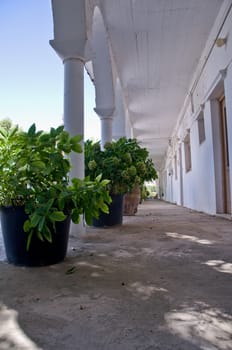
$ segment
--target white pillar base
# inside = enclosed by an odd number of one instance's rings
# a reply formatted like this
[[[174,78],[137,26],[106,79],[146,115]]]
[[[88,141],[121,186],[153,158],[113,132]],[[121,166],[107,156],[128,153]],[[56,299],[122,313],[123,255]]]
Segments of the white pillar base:
[[[75,224],[72,222],[71,221],[70,228],[70,237],[75,238],[79,238],[77,237],[85,233],[86,232],[86,228],[84,224],[84,220],[82,215],[80,221],[80,223],[79,224]]]

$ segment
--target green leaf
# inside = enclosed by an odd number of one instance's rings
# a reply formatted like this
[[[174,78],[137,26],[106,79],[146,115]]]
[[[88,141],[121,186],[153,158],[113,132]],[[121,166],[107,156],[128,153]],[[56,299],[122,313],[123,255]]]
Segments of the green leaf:
[[[0,133],[2,137],[2,139],[6,139],[7,137],[7,132],[4,128],[0,127]]]
[[[24,223],[23,228],[24,232],[29,232],[31,228],[31,224],[29,220],[26,220]]]
[[[66,142],[70,139],[70,136],[68,132],[64,130],[65,131],[62,131],[60,135],[60,138],[64,144]]]
[[[70,274],[72,274],[76,271],[76,267],[74,266],[70,268],[64,273],[68,275]]]
[[[26,249],[28,251],[30,247],[32,237],[33,233],[33,231],[31,231],[28,236],[27,240]]]
[[[52,137],[56,136],[56,129],[52,127],[50,129],[50,134]]]
[[[104,203],[102,203],[101,206],[101,211],[107,214],[109,213],[109,209],[107,205]]]
[[[44,241],[44,239],[40,231],[37,231],[36,233],[38,237],[41,241]]]
[[[35,134],[36,128],[35,124],[36,123],[32,124],[28,131],[28,136],[34,136]]]
[[[56,129],[56,131],[57,135],[61,133],[64,129],[64,126],[62,125],[60,126]]]
[[[76,224],[78,224],[80,221],[80,213],[78,209],[76,207],[72,212],[72,217],[71,217],[73,222]]]
[[[13,137],[16,133],[18,130],[18,126],[13,127],[12,129],[10,129],[9,133],[9,137]]]
[[[86,212],[85,213],[85,220],[87,224],[87,225],[91,226],[93,222],[93,216],[91,212],[90,213]],[[97,217],[96,215],[95,217]]]
[[[49,219],[52,221],[64,221],[66,219],[66,215],[61,211],[54,211],[53,213],[49,215]]]
[[[37,160],[35,162],[34,160],[31,164],[31,168],[33,171],[37,171],[37,170],[39,171],[45,169],[46,167],[45,163],[41,161]]]
[[[64,197],[60,197],[59,199],[58,197],[58,203],[59,209],[63,210],[65,205],[65,198]]]
[[[46,133],[43,133],[40,137],[39,139],[41,143],[45,143],[49,141],[50,139],[50,135]]]
[[[110,180],[105,179],[101,181],[101,185],[104,186],[108,185],[110,182]]]
[[[54,202],[54,198],[50,198],[44,207],[44,208],[46,212],[47,214],[48,212],[52,206]]]
[[[71,144],[72,151],[76,152],[77,153],[82,153],[82,148],[80,144],[73,144],[72,146]]]
[[[70,153],[72,149],[71,150],[71,145],[68,143],[64,143],[66,144],[62,144],[62,150],[67,154],[69,154]]]
[[[30,218],[30,223],[31,227],[36,227],[38,224],[41,218],[41,216],[39,216],[36,212],[32,214]]]
[[[44,228],[43,235],[48,242],[52,243],[52,235],[50,230],[46,225]]]
[[[83,138],[83,136],[81,135],[76,135],[72,137],[70,141],[72,144],[77,143],[79,143]]]
[[[78,178],[72,178],[71,181],[75,189],[81,186],[82,184],[82,180]]]
[[[45,219],[45,217],[41,217],[39,222],[38,229],[41,233],[42,232],[44,227]]]
[[[102,174],[101,174],[99,175],[95,178],[96,183],[97,182],[100,182],[102,177]]]

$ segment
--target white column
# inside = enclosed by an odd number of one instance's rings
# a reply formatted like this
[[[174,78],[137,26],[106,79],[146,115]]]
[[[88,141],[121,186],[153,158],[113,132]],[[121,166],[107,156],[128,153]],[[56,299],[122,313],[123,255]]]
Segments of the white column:
[[[112,65],[108,37],[103,18],[100,10],[96,5],[93,16],[92,37],[93,59],[93,67],[95,90],[95,96],[96,108],[94,109],[100,118],[101,122],[101,147],[103,150],[105,142],[112,142],[112,119],[115,107],[114,90],[114,85],[112,71]]]
[[[83,110],[84,98],[84,89],[83,74],[85,58],[85,52],[87,39],[86,30],[85,0],[71,0],[67,1],[59,0],[52,1],[52,5],[54,28],[54,39],[50,40],[50,44],[62,60],[64,65],[64,125],[66,130],[72,135],[79,134],[84,135],[84,114]],[[84,174],[84,154],[71,154],[72,169],[70,174],[70,178],[75,177],[83,178]]]
[[[100,118],[101,124],[101,148],[104,149],[104,146],[106,142],[111,142],[112,140],[112,129],[113,119],[114,107],[110,108],[94,108],[95,112],[97,113]]]
[[[111,142],[112,140],[112,126],[113,118],[111,117],[100,117],[101,123],[101,145],[103,149],[106,142]]]
[[[57,51],[63,60],[64,68],[64,127],[72,136],[77,135],[82,135],[84,139],[84,63],[83,65],[84,60],[83,56],[72,54],[72,50],[69,46],[65,47],[65,43],[59,47],[53,40],[52,44],[53,48]],[[72,153],[70,157],[72,167],[70,173],[70,179],[75,177],[80,178],[84,178],[84,153],[83,140],[82,143],[83,153]],[[84,232],[83,217],[80,224],[71,224],[70,233],[73,237],[77,237],[77,235]],[[62,56],[62,48],[64,52]],[[69,50],[71,54],[67,54]]]
[[[84,81],[83,83],[84,76],[83,72],[84,68],[86,41],[87,41],[86,30],[85,0],[71,0],[67,1],[59,0],[52,1],[52,5],[54,28],[54,40],[50,40],[50,44],[62,60],[64,65],[64,127],[72,136],[77,134],[84,135]],[[84,178],[84,152],[80,154],[75,153],[71,154],[71,160],[72,168],[70,174],[70,178],[76,177],[80,178]],[[79,233],[83,232],[83,224],[75,225],[73,224],[71,228],[71,233],[75,236]]]
[[[82,135],[84,139],[84,69],[82,60],[78,58],[68,58],[63,60],[64,66],[64,127],[72,136],[77,135]],[[83,153],[71,153],[71,161],[72,167],[70,173],[70,179],[75,177],[80,178],[84,178],[84,144],[82,140],[82,145]],[[84,232],[84,228],[83,217],[80,224],[71,224],[70,233],[74,238],[79,234]]]
[[[119,80],[120,79],[117,79],[115,91],[115,103],[116,107],[114,115],[113,124],[113,137],[116,141],[117,140],[121,137],[125,136],[126,134],[126,130],[125,113],[122,95],[121,86]]]
[[[84,136],[84,80],[83,63],[80,59],[74,58],[68,58],[64,60],[64,123],[65,129],[73,136],[78,134]],[[71,154],[71,158],[72,168],[70,174],[70,178],[76,177],[80,178],[84,178],[84,151],[80,154],[74,153]],[[82,146],[83,148],[83,141]]]

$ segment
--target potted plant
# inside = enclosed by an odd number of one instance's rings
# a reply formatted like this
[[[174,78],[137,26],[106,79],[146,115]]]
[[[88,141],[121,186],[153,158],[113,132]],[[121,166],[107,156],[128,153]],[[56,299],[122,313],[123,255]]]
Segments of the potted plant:
[[[143,147],[142,148],[136,138],[128,139],[127,144],[127,149],[130,154],[132,161],[133,165],[136,170],[136,176],[134,180],[134,184],[132,188],[126,194],[124,198],[124,210],[123,208],[124,215],[134,215],[137,211],[137,207],[141,200],[141,190],[145,182],[155,180],[158,176],[152,160],[149,156],[149,153],[147,149]]]
[[[72,152],[81,152],[80,136],[71,137],[64,127],[51,128],[49,132],[37,131],[34,123],[27,132],[20,131],[15,127],[8,129],[0,128],[0,209],[2,230],[8,261],[17,265],[35,266],[51,264],[59,262],[65,258],[67,247],[70,220],[78,224],[81,215],[85,215],[85,221],[90,223],[93,217],[98,217],[100,210],[107,213],[111,199],[107,190],[108,180],[101,180],[100,176],[91,180],[87,178],[83,180],[75,178],[70,183],[69,174],[71,165],[68,155]]]
[[[145,149],[140,147],[136,139],[128,139],[123,137],[118,140],[110,143],[106,143],[104,150],[101,151],[100,142],[95,142],[88,140],[85,143],[85,173],[92,179],[101,174],[102,177],[110,180],[108,187],[112,200],[111,206],[109,208],[109,215],[103,214],[97,222],[95,220],[95,226],[110,226],[122,223],[123,207],[123,199],[124,195],[132,190],[137,183],[138,186],[146,180],[157,177],[153,162],[148,157],[148,151]]]

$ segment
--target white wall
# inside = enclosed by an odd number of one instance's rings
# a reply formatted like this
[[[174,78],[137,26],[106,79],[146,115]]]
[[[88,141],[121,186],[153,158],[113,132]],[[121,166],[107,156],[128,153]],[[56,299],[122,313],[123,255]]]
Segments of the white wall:
[[[205,135],[205,140],[200,144],[199,140],[198,123],[196,118],[193,123],[190,130],[191,148],[192,170],[187,173],[185,171],[185,159],[183,159],[183,178],[184,200],[184,206],[197,210],[206,212],[211,214],[215,213],[215,187],[214,162],[212,144],[212,130],[211,125],[210,102],[207,102],[204,109]],[[184,154],[184,148],[183,150],[183,156]]]
[[[216,140],[218,129],[215,120],[218,114],[215,98],[219,98],[224,89],[226,100],[230,165],[230,181],[232,186],[232,12],[230,12],[218,37],[227,37],[226,45],[219,47],[213,44],[212,37],[215,41],[215,34],[219,28],[217,20],[208,41],[208,48],[209,56],[202,69],[198,67],[194,75],[192,85],[192,101],[189,97],[187,104],[182,108],[183,114],[180,116],[174,132],[172,136],[173,141],[167,153],[165,169],[168,173],[171,166],[173,170],[173,176],[167,176],[167,183],[164,191],[166,200],[181,205],[181,162],[179,148],[181,147],[182,154],[183,180],[183,205],[190,208],[212,214],[217,213],[216,202],[216,196],[220,196],[218,183],[215,181],[221,181],[220,177],[216,176],[220,162],[220,155],[215,153],[213,146],[213,136]],[[192,169],[186,173],[185,166],[184,137],[190,128],[191,151]],[[204,114],[205,130],[206,137],[203,143],[199,144],[198,124],[197,119],[202,110]],[[175,176],[175,165],[174,158],[176,153],[177,157],[177,180]]]

